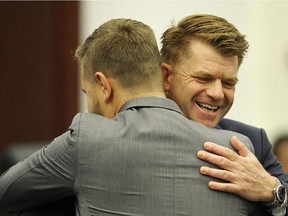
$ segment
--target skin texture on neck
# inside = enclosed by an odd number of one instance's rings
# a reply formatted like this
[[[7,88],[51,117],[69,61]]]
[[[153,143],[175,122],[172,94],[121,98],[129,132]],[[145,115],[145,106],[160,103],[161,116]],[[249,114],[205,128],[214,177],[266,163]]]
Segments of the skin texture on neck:
[[[113,92],[113,96],[109,102],[110,103],[103,104],[107,109],[106,117],[112,118],[119,113],[119,112],[125,104],[131,100],[139,98],[148,97],[166,97],[164,91],[162,90],[156,91],[158,90],[152,90],[145,88],[129,89],[125,89],[121,86],[117,80],[113,79],[110,80],[112,86]],[[107,111],[110,110],[109,112]]]
[[[147,85],[145,87],[129,88],[123,88],[119,82],[111,76],[107,76],[101,72],[95,72],[95,80],[90,80],[83,75],[81,76],[82,84],[82,88],[87,97],[88,112],[97,114],[102,115],[109,118],[113,118],[121,109],[128,101],[138,98],[155,96],[156,97],[165,97],[165,94],[163,88],[159,88]]]

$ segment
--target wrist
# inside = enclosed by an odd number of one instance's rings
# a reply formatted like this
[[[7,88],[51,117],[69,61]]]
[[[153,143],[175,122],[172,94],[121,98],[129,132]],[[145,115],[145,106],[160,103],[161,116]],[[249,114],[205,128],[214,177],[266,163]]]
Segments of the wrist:
[[[269,211],[273,211],[273,210],[278,208],[284,204],[284,202],[287,202],[287,193],[285,188],[279,180],[275,177],[274,176],[275,180],[275,184],[276,183],[272,190],[272,192],[273,200],[268,202],[262,202],[262,203]]]
[[[265,204],[266,203],[272,203],[275,199],[275,195],[274,191],[277,185],[279,180],[275,177],[274,176],[270,176],[265,183],[266,187],[265,186],[266,190],[262,192],[264,192],[263,196],[262,194],[262,198],[261,202]]]

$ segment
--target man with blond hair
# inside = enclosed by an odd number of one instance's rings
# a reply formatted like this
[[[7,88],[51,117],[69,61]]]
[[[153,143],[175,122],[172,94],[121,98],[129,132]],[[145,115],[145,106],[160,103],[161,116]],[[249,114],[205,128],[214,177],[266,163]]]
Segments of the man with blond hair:
[[[229,149],[213,144],[204,146],[210,153],[203,151],[198,151],[198,157],[219,167],[202,166],[200,172],[204,175],[210,176],[225,181],[214,180],[208,183],[211,189],[236,194],[245,199],[259,203],[258,207],[264,212],[260,215],[267,213],[273,213],[273,215],[285,215],[287,203],[288,176],[283,171],[279,162],[272,152],[270,143],[264,130],[232,120],[224,118],[232,106],[234,99],[235,87],[238,81],[238,70],[248,49],[248,43],[243,35],[230,23],[222,17],[206,14],[198,14],[185,17],[177,24],[173,25],[163,33],[161,54],[163,63],[162,68],[164,80],[164,87],[167,97],[175,101],[187,117],[208,127],[229,130],[238,132],[249,137],[255,149],[256,158],[246,147],[240,148],[232,139],[232,145],[238,149],[239,155]]]

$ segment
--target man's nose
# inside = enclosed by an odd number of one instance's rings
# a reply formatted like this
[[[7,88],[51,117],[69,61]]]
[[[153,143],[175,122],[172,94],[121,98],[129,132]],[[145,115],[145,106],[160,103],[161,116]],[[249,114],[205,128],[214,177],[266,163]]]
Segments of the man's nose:
[[[216,79],[209,83],[209,84],[206,90],[206,94],[212,98],[216,100],[219,100],[224,98],[224,95],[222,83],[220,79]]]

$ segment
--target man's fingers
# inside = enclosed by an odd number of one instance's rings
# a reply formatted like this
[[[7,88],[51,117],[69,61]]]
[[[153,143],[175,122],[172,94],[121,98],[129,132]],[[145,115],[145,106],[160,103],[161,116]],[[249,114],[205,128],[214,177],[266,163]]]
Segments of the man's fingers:
[[[209,188],[215,190],[227,192],[232,193],[234,193],[236,189],[236,185],[232,183],[234,178],[232,173],[226,172],[228,171],[216,169],[204,166],[200,168],[200,173],[204,175],[205,175],[226,181],[225,183],[221,182],[211,181],[208,183]]]
[[[235,161],[237,159],[238,155],[237,153],[230,149],[219,145],[211,142],[206,142],[205,144],[204,142],[204,147],[207,151],[211,152],[220,156],[222,156],[232,161]]]
[[[252,154],[245,144],[240,141],[236,136],[232,136],[231,141],[231,145],[236,149],[239,154],[239,155],[244,156],[246,156],[251,153]]]
[[[200,169],[200,173],[204,175],[205,175],[219,179],[229,182],[233,182],[235,179],[235,178],[234,174],[225,170],[223,170],[212,168],[206,166],[202,166]]]
[[[213,190],[222,191],[224,192],[235,193],[237,188],[236,189],[236,185],[229,183],[219,183],[221,182],[210,181],[208,184],[209,188]]]
[[[198,158],[199,158],[217,166],[224,169],[229,170],[233,166],[233,162],[228,159],[224,157],[213,154],[202,150],[200,150],[197,154]]]

